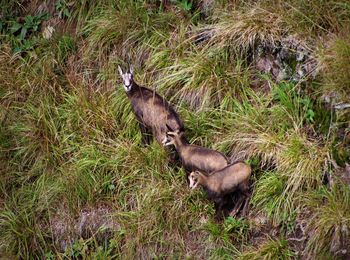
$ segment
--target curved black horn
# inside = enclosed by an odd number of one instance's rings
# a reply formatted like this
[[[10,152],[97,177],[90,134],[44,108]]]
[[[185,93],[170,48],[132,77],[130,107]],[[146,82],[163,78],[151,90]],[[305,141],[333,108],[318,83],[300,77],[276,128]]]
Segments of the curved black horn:
[[[174,131],[167,123],[166,126],[168,130],[169,131],[174,132]]]

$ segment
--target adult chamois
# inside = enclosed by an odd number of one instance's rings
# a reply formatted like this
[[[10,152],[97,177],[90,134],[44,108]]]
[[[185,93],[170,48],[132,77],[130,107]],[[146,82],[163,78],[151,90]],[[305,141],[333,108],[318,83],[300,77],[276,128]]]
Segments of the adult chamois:
[[[164,146],[174,145],[179,155],[182,164],[188,176],[190,172],[198,170],[206,174],[219,170],[225,167],[229,164],[228,160],[225,155],[217,151],[207,148],[192,144],[189,144],[184,135],[184,133],[177,130],[173,130],[170,126],[167,126],[170,131],[167,132],[167,137],[163,141]]]
[[[119,72],[123,80],[124,88],[131,103],[132,109],[138,121],[142,135],[142,144],[149,144],[151,135],[152,133],[158,143],[162,145],[162,141],[166,138],[167,126],[168,125],[180,132],[184,132],[184,126],[182,121],[176,112],[164,98],[159,95],[153,90],[138,85],[133,78],[133,69],[132,67],[124,73],[123,72],[119,65],[118,68]]]
[[[245,204],[243,208],[243,214],[244,214],[248,205],[249,191],[249,181],[252,171],[251,167],[247,164],[243,162],[236,162],[220,170],[213,172],[209,175],[207,175],[199,171],[191,172],[189,176],[190,188],[195,189],[198,185],[203,187],[207,194],[209,199],[213,201],[215,205],[217,216],[221,212],[228,195],[238,190],[245,196],[240,196],[234,208],[229,215],[233,215],[237,214],[243,203],[245,198],[246,200]]]

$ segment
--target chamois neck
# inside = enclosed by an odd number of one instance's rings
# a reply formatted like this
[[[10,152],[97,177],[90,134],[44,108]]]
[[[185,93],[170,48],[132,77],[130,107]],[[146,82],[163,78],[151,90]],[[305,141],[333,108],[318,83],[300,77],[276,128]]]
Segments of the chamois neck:
[[[189,144],[185,137],[183,135],[182,137],[176,138],[175,139],[175,143],[174,141],[175,148],[179,151],[183,149],[184,148],[189,145]]]
[[[204,187],[208,187],[207,186],[208,177],[202,173],[200,172],[198,175],[198,180],[197,180],[200,185]]]
[[[140,87],[134,80],[133,82],[132,80],[131,87],[130,91],[126,92],[128,96],[129,95],[130,96],[136,93],[140,88]]]

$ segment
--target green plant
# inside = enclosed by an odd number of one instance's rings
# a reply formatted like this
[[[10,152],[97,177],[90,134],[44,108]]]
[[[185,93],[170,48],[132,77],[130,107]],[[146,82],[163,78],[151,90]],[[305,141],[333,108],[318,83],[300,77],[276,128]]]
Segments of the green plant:
[[[71,247],[66,250],[65,254],[67,257],[76,258],[81,257],[85,258],[87,256],[88,252],[88,245],[89,241],[85,241],[82,239],[79,240],[74,242],[74,243]]]
[[[59,18],[64,19],[62,18],[67,18],[71,17],[71,13],[69,9],[74,3],[73,2],[69,2],[65,0],[57,0],[55,3],[55,7],[58,13]]]
[[[176,61],[176,63],[164,68],[163,73],[164,77],[160,77],[158,83],[161,89],[170,89],[175,93],[174,98],[188,104],[192,108],[203,109],[208,107],[217,105],[220,100],[227,96],[231,96],[238,95],[243,92],[249,77],[249,72],[244,66],[243,61],[239,60],[232,63],[230,59],[230,53],[225,49],[221,50],[213,49],[208,50],[195,50],[185,57]],[[175,87],[178,91],[173,91]]]
[[[164,39],[164,33],[169,30],[177,17],[173,13],[153,12],[148,12],[142,2],[138,1],[123,0],[114,5],[108,5],[101,4],[97,10],[96,14],[92,18],[87,21],[86,25],[83,29],[83,34],[87,36],[87,40],[89,44],[89,49],[94,53],[98,48],[97,56],[102,59],[107,54],[113,51],[113,47],[123,44],[126,51],[120,52],[119,48],[114,50],[119,53],[120,57],[128,61],[132,58],[137,61],[140,57],[145,56],[149,50],[149,45],[154,44],[160,44]],[[145,55],[141,55],[143,52]]]
[[[255,210],[264,212],[268,217],[273,219],[275,223],[285,223],[294,222],[296,214],[293,210],[293,203],[290,198],[288,198],[284,192],[286,188],[286,180],[282,177],[273,172],[265,172],[260,179],[258,179],[255,185],[253,194],[251,202]]]
[[[58,50],[57,51],[57,60],[58,60],[64,63],[67,59],[70,53],[76,51],[76,45],[73,38],[67,35],[63,35],[63,36],[59,38],[57,45]]]
[[[42,22],[48,18],[48,16],[45,12],[34,16],[30,15],[25,16],[23,22],[20,22],[12,18],[2,23],[1,27],[2,31],[12,44],[13,49],[14,53],[16,53],[33,49],[38,41],[36,34],[38,31]]]
[[[284,238],[280,238],[280,239],[273,240],[275,239],[270,239],[257,248],[252,249],[245,252],[238,257],[238,259],[259,259],[270,260],[277,259],[282,260],[289,259],[293,259],[295,255],[294,252],[289,249],[288,242]]]
[[[204,32],[208,30],[212,32],[212,36],[208,42],[210,46],[215,46],[215,48],[221,48],[226,47],[233,48],[242,53],[246,53],[251,49],[260,44],[264,46],[275,46],[281,39],[288,29],[285,25],[283,20],[280,14],[266,10],[258,6],[243,10],[232,10],[228,12],[220,9],[214,15],[214,23],[209,25],[205,25],[202,29]]]
[[[192,2],[187,0],[178,0],[177,3],[178,6],[185,11],[190,11],[192,8]]]
[[[237,241],[241,241],[242,243],[246,241],[248,232],[249,230],[249,223],[244,219],[243,218],[237,219],[233,217],[227,217],[224,221],[224,225],[223,223],[225,233],[229,234],[230,237]]]
[[[328,189],[324,186],[322,186],[304,198],[306,206],[312,211],[310,219],[308,220],[307,231],[310,236],[305,249],[305,254],[312,256],[317,256],[326,254],[330,252],[334,254],[338,254],[343,250],[349,246],[350,222],[350,190],[348,186],[337,179],[332,188]]]
[[[350,39],[349,34],[347,30],[345,30],[342,35],[337,36],[331,43],[329,47],[324,49],[319,55],[319,59],[321,63],[321,67],[324,72],[323,76],[322,89],[323,93],[329,96],[334,98],[334,102],[345,101],[345,103],[350,92],[350,72],[349,74],[350,67],[349,63],[350,55]]]
[[[313,104],[310,98],[306,94],[304,96],[297,92],[294,84],[290,83],[281,83],[273,88],[272,93],[274,101],[278,102],[285,108],[286,112],[298,119],[301,125],[308,123],[313,123],[314,121],[315,113],[313,109]]]

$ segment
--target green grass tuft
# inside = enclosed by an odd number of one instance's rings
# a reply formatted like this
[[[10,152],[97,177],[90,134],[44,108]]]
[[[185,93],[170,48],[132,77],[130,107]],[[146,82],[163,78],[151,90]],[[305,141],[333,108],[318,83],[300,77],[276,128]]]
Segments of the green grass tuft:
[[[288,242],[283,238],[275,240],[270,239],[263,244],[259,247],[254,250],[249,250],[251,251],[245,252],[239,256],[239,259],[264,259],[268,260],[277,259],[293,259],[294,257],[294,253],[290,250],[288,246]]]
[[[350,67],[349,63],[350,59],[350,39],[349,34],[345,34],[347,35],[338,37],[332,41],[330,47],[324,50],[324,54],[320,57],[323,71],[324,71],[324,81],[322,85],[324,95],[329,95],[335,99],[335,102],[343,101],[347,102],[350,92]]]
[[[330,189],[330,190],[323,186],[317,190],[305,197],[305,201],[306,205],[312,212],[311,218],[308,220],[307,229],[306,228],[309,237],[305,251],[308,256],[318,256],[327,254],[330,252],[340,257],[343,253],[349,254],[345,251],[349,248],[350,220],[350,191],[349,186],[339,181]]]

